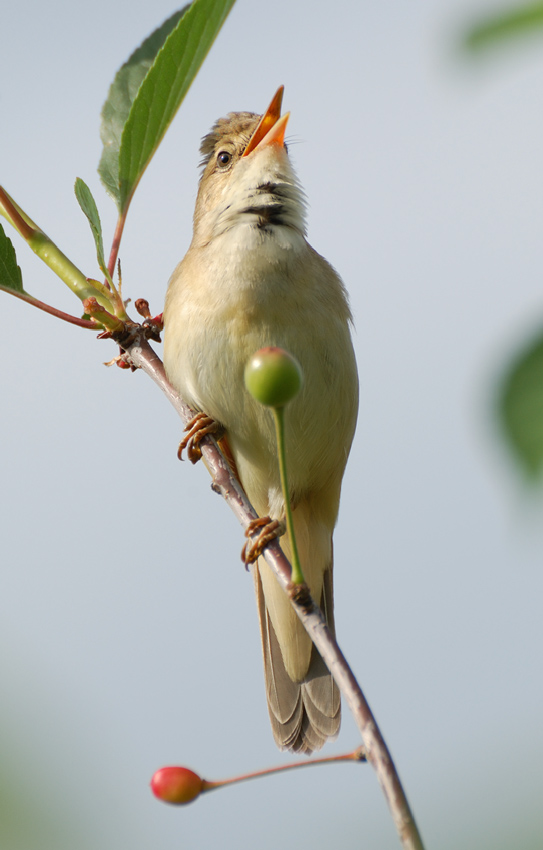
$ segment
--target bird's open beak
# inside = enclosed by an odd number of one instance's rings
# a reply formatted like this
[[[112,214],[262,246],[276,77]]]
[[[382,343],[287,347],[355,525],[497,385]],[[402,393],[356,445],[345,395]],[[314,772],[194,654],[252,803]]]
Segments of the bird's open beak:
[[[268,108],[262,117],[253,134],[242,156],[247,156],[257,148],[261,148],[271,145],[275,145],[284,146],[284,136],[290,113],[280,116],[284,87],[280,86],[273,98]]]

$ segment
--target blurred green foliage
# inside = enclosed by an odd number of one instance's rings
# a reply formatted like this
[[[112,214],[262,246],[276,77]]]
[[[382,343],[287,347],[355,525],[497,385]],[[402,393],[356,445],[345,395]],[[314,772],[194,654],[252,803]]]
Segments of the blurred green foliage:
[[[509,445],[520,465],[530,478],[538,477],[543,468],[543,332],[529,342],[523,350],[516,356],[501,383],[498,402],[500,419]]]
[[[539,28],[543,30],[543,2],[526,4],[488,16],[468,29],[465,38],[466,47],[473,50],[483,48],[490,44],[531,32]]]
[[[543,470],[543,331],[521,348],[513,358],[500,383],[498,402],[499,421],[507,443],[521,469],[533,480],[539,478]],[[468,29],[464,37],[464,46],[474,53],[490,45],[504,43],[515,37],[530,34],[539,29],[543,35],[543,2],[533,2],[497,12],[493,15],[488,15]]]

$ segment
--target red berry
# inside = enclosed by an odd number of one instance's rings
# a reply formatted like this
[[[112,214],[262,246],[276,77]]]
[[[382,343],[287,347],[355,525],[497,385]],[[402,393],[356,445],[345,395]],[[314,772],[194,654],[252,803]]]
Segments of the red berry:
[[[196,799],[202,791],[204,782],[198,774],[186,768],[174,766],[169,766],[158,770],[153,776],[150,785],[155,796],[162,801],[174,804],[186,804]]]

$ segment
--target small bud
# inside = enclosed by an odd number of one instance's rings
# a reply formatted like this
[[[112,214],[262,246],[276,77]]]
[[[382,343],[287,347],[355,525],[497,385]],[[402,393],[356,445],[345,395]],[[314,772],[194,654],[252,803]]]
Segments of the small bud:
[[[245,385],[253,397],[262,404],[271,407],[282,407],[295,397],[301,388],[303,381],[303,376],[301,367],[297,360],[289,352],[277,347],[267,347],[256,352],[245,367]]]
[[[122,355],[119,356],[119,357],[115,359],[115,362],[116,366],[122,369],[130,369],[133,367],[125,360],[124,360]]]
[[[146,319],[152,319],[151,315],[148,301],[143,298],[139,298],[133,303],[139,315]]]
[[[173,766],[160,769],[153,775],[150,785],[155,796],[162,801],[173,804],[186,804],[196,799],[205,788],[205,783],[200,776],[187,768]]]

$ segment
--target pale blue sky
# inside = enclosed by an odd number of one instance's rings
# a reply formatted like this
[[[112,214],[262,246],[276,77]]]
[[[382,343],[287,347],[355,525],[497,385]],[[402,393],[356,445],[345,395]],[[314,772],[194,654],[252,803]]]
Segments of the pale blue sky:
[[[217,117],[235,109],[263,111],[280,82],[285,84],[292,157],[309,199],[309,241],[340,271],[352,296],[362,404],[335,540],[337,635],[383,728],[429,849],[535,848],[523,839],[541,831],[543,686],[541,674],[543,563],[542,505],[530,505],[496,437],[491,411],[496,380],[519,340],[543,323],[542,38],[473,64],[456,52],[457,38],[475,9],[467,0],[378,3],[239,0],[135,197],[121,252],[125,296],[146,296],[159,313],[169,275],[189,244],[201,138]],[[252,580],[240,563],[241,531],[225,505],[211,493],[206,471],[176,462],[179,422],[149,380],[100,365],[115,354],[113,346],[3,296],[0,441],[2,571],[0,646],[2,655],[1,756],[16,796],[48,813],[49,827],[33,814],[41,834],[14,839],[8,850],[195,848],[286,847],[397,848],[397,838],[370,767],[335,766],[227,789],[177,811],[154,801],[147,784],[154,770],[167,763],[184,763],[211,779],[290,760],[276,751],[268,726]],[[135,46],[177,7],[169,2],[32,2],[3,9],[0,63],[0,182],[88,275],[96,274],[93,242],[72,190],[76,175],[90,183],[109,235],[115,210],[98,182],[99,113],[113,75]],[[78,301],[14,238],[28,291],[75,313]],[[325,754],[356,747],[357,732],[346,714],[340,738]],[[65,821],[60,838],[52,823]]]

